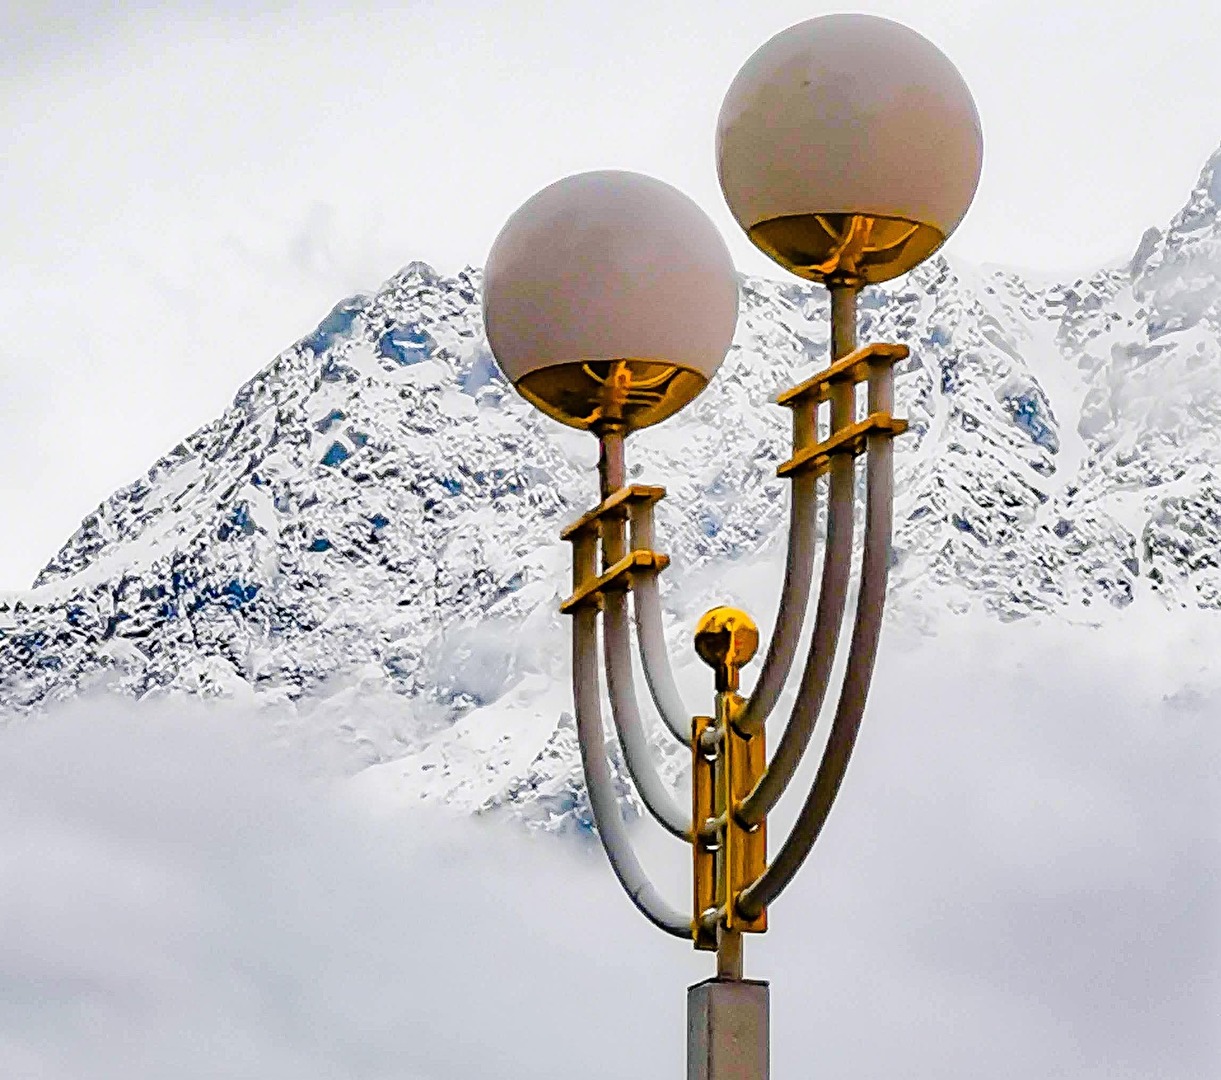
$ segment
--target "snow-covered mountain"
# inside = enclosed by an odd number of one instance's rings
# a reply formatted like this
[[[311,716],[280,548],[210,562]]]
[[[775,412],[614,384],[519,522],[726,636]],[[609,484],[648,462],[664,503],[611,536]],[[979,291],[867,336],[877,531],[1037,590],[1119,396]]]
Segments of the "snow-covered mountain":
[[[563,819],[577,803],[575,742],[567,709],[565,629],[555,609],[569,576],[559,528],[595,501],[595,441],[541,417],[501,380],[481,331],[478,270],[448,278],[413,262],[371,296],[350,297],[239,391],[231,407],[94,510],[27,591],[0,596],[0,706],[23,711],[100,684],[131,694],[245,695],[281,712],[286,727],[342,745],[350,769],[387,761],[403,789],[484,804],[512,801],[539,819]],[[1167,229],[1146,232],[1130,262],[1072,282],[1041,281],[1004,269],[973,269],[937,257],[902,280],[862,296],[860,339],[908,343],[912,355],[900,371],[898,412],[912,424],[901,441],[891,619],[983,606],[1005,620],[1037,613],[1092,613],[1139,604],[1221,607],[1221,150]],[[774,469],[787,455],[787,414],[769,399],[827,363],[826,293],[800,283],[745,278],[737,339],[718,377],[689,409],[629,443],[631,474],[670,489],[658,515],[663,548],[674,558],[664,588],[677,653],[699,612],[721,597],[719,565],[735,560],[740,581],[767,574],[783,546],[786,488]]]

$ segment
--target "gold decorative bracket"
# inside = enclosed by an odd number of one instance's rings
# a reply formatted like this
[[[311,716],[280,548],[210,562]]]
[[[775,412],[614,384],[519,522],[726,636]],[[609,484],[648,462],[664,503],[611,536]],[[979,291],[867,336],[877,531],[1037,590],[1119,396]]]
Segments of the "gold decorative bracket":
[[[737,808],[762,777],[766,767],[765,737],[762,731],[748,738],[738,733],[735,722],[745,707],[744,700],[735,693],[721,695],[725,734],[723,761],[718,778],[721,788],[719,800],[725,816],[723,857],[725,884],[725,905],[724,924],[726,929],[760,934],[768,929],[766,908],[753,919],[746,919],[736,910],[739,893],[762,875],[767,865],[766,820],[753,829],[744,826],[737,818]]]
[[[604,591],[615,588],[623,589],[628,588],[629,574],[634,571],[646,569],[661,571],[669,565],[670,560],[666,555],[646,550],[635,550],[617,562],[605,572],[579,586],[572,595],[560,604],[560,613],[570,614],[582,605],[597,602]]]
[[[589,552],[589,573],[579,569],[572,594],[559,605],[561,613],[570,614],[585,604],[599,604],[603,593],[609,589],[630,589],[631,573],[644,570],[662,572],[670,563],[668,556],[648,549],[636,548],[599,574],[596,573],[596,554]],[[614,492],[600,504],[562,530],[561,539],[571,542],[578,551],[586,545],[595,545],[601,534],[602,522],[613,515],[624,516],[632,506],[652,505],[665,496],[665,489],[657,486],[629,485]],[[575,559],[574,565],[582,564],[582,560]]]
[[[715,951],[717,947],[716,912],[718,904],[716,862],[720,843],[719,830],[715,823],[715,773],[716,753],[705,748],[706,736],[711,734],[716,725],[715,718],[707,716],[695,716],[692,727],[692,814],[693,888],[694,892],[692,932],[695,948],[704,951]]]
[[[833,458],[841,454],[858,456],[866,450],[869,435],[880,434],[892,437],[907,431],[907,422],[884,411],[875,411],[862,419],[837,428],[822,442],[811,441],[815,428],[813,413],[822,403],[830,401],[836,388],[851,393],[857,384],[868,381],[883,365],[892,365],[910,355],[907,345],[876,343],[855,350],[817,374],[780,394],[776,403],[792,408],[800,417],[804,409],[805,421],[796,426],[803,433],[795,438],[793,456],[776,470],[779,477],[791,477],[812,471],[816,477],[827,471]]]
[[[703,615],[695,636],[696,652],[716,673],[717,717],[695,717],[692,726],[692,826],[694,913],[692,932],[695,949],[711,951],[718,949],[718,924],[727,931],[759,933],[767,930],[766,910],[747,920],[736,909],[738,895],[766,870],[766,822],[752,828],[737,820],[737,808],[762,777],[766,767],[766,750],[763,732],[747,735],[738,730],[738,721],[745,708],[745,701],[737,692],[740,668],[754,656],[759,642],[758,629],[747,613],[730,607],[717,607]]]
[[[909,347],[899,344],[875,343],[859,348],[803,382],[781,393],[777,398],[777,404],[793,407],[812,397],[817,404],[829,400],[830,389],[833,384],[846,382],[854,385],[867,380],[872,365],[880,363],[893,364],[907,358],[910,353]]]
[[[868,435],[873,434],[899,435],[908,429],[907,421],[892,417],[889,413],[880,412],[872,414],[863,420],[841,429],[822,442],[797,451],[792,458],[777,468],[777,476],[784,477],[812,469],[817,476],[829,470],[831,458],[838,454],[848,454],[858,457],[866,448]]]
[[[656,486],[640,485],[629,485],[616,491],[596,507],[586,513],[561,531],[560,538],[567,541],[573,541],[583,534],[599,531],[601,520],[612,512],[639,503],[656,503],[666,494],[665,488]]]

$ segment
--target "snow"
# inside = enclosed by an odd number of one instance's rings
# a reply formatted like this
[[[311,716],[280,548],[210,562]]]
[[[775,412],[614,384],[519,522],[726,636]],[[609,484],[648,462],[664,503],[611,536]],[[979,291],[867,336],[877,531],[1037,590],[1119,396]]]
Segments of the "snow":
[[[0,597],[0,706],[35,710],[99,682],[128,695],[250,698],[335,746],[351,771],[379,766],[366,782],[469,807],[504,805],[547,827],[582,815],[579,771],[566,720],[566,628],[555,608],[568,583],[568,552],[557,534],[596,499],[594,439],[541,417],[488,365],[476,270],[447,277],[414,262],[373,295],[342,302],[321,325],[244,385],[227,412],[189,437],[89,516],[28,591]],[[985,611],[1006,622],[1043,616],[1098,621],[1127,608],[1221,610],[1221,438],[1221,293],[1216,274],[1221,245],[1210,163],[1177,221],[1142,244],[1142,259],[1068,282],[937,259],[861,299],[861,339],[905,342],[912,354],[898,373],[898,411],[911,425],[899,444],[890,626],[924,625],[942,612]],[[740,601],[767,626],[783,552],[787,489],[773,471],[788,455],[788,413],[769,402],[826,362],[826,293],[802,283],[743,278],[739,333],[719,376],[685,412],[629,442],[630,477],[670,488],[658,511],[660,545],[674,560],[662,580],[669,636],[678,656],[688,657],[691,626],[739,580],[757,583]],[[393,725],[340,718],[361,699],[395,703]],[[682,663],[679,677],[698,680],[699,670]]]
[[[622,898],[593,842],[571,715],[567,627],[556,610],[570,573],[559,529],[595,501],[595,441],[540,417],[489,367],[475,270],[448,277],[413,262],[372,296],[351,299],[244,385],[231,406],[89,515],[28,591],[0,594],[0,963],[14,990],[0,996],[0,1076],[385,1077],[678,1075],[682,1054],[681,986],[708,973],[681,943],[659,941]],[[1216,205],[1218,154],[1169,228],[1147,234],[1139,259],[1072,280],[935,260],[862,302],[862,339],[906,342],[913,354],[900,371],[897,520],[888,621],[863,736],[841,798],[810,864],[773,914],[773,935],[751,945],[747,970],[773,978],[776,1073],[801,1074],[813,1041],[829,1074],[940,1076],[1199,1077],[1214,1075],[1217,877],[1221,606],[1221,228]],[[670,487],[659,513],[666,631],[684,698],[696,709],[711,689],[689,646],[695,620],[716,602],[744,605],[768,632],[783,565],[788,415],[768,402],[826,362],[826,295],[802,284],[743,279],[740,331],[720,375],[686,412],[629,443],[631,478]],[[637,822],[633,833],[664,889],[686,895],[686,853]],[[652,721],[661,774],[681,792],[688,760]],[[781,836],[795,808],[783,802],[773,826]],[[624,785],[624,816],[642,809]]]

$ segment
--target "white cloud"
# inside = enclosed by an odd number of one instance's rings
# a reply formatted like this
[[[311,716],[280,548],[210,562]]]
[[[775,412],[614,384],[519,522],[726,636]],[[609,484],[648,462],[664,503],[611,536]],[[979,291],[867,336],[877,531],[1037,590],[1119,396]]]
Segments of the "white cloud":
[[[0,1075],[37,1077],[393,1077],[682,1075],[684,986],[705,976],[709,961],[648,927],[619,893],[598,850],[571,838],[527,837],[500,820],[459,820],[394,811],[374,820],[344,799],[342,783],[296,776],[259,719],[235,707],[127,706],[103,700],[10,726],[0,736]],[[1218,981],[1221,734],[1216,620],[1186,613],[1158,621],[1122,619],[1103,630],[947,620],[933,639],[914,640],[892,627],[857,755],[826,833],[791,890],[773,907],[771,933],[748,942],[747,973],[772,979],[775,1075],[1132,1079],[1159,1076],[1199,1080],[1216,1074]],[[687,863],[675,842],[639,829],[646,858],[679,890]]]

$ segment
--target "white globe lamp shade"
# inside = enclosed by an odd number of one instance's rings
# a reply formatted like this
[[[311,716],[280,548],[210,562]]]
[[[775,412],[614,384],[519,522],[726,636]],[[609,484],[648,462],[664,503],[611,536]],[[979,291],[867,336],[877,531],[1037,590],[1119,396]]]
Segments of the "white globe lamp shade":
[[[875,16],[837,13],[791,26],[760,47],[737,74],[724,100],[717,127],[717,158],[721,185],[732,214],[758,247],[796,275],[830,284],[863,284],[899,276],[940,247],[962,220],[976,191],[982,166],[982,132],[974,101],[958,70],[936,46],[907,26]]]
[[[693,399],[716,372],[731,344],[737,320],[738,288],[732,261],[724,241],[707,215],[683,193],[654,178],[626,171],[595,171],[569,176],[537,192],[511,216],[496,239],[486,262],[483,301],[484,323],[491,351],[504,374],[526,398],[552,417],[575,427],[595,430],[613,420],[633,429],[660,422]]]

